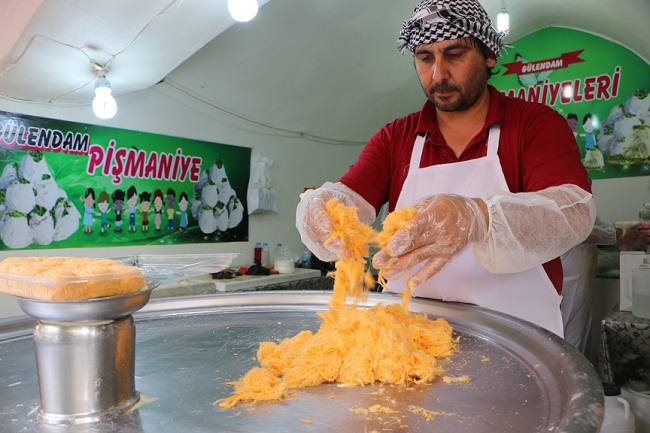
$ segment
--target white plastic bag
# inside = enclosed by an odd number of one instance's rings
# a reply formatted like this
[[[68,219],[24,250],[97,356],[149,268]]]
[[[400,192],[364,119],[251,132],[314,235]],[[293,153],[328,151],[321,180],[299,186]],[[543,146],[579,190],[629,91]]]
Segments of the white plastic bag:
[[[247,196],[248,210],[248,214],[270,212],[278,212],[275,187],[274,189],[270,176],[270,170],[273,163],[273,160],[261,156],[259,152],[255,152],[251,160],[250,176]]]

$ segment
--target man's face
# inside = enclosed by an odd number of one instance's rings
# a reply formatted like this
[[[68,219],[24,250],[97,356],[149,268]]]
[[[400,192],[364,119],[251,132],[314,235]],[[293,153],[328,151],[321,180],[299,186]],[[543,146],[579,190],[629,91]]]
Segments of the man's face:
[[[474,106],[486,90],[487,76],[487,67],[493,67],[496,63],[495,57],[491,56],[486,60],[478,49],[473,46],[468,38],[455,39],[457,40],[444,41],[423,45],[418,45],[413,54],[416,71],[423,89],[428,98],[438,110],[446,112],[464,111]]]

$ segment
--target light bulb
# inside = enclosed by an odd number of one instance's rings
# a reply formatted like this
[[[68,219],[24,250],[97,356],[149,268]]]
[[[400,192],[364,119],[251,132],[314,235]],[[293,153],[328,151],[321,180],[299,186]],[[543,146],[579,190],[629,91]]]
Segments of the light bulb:
[[[505,0],[502,0],[500,10],[497,16],[497,31],[502,32],[509,30],[509,14],[506,8],[505,4]]]
[[[117,113],[117,107],[115,99],[111,95],[111,89],[110,82],[104,77],[99,77],[95,85],[95,90],[96,96],[93,101],[93,110],[96,116],[101,119],[110,119]]]
[[[258,9],[258,4],[256,0],[228,0],[228,8],[231,15],[235,20],[241,22],[245,22],[249,21],[255,17],[257,13]]]

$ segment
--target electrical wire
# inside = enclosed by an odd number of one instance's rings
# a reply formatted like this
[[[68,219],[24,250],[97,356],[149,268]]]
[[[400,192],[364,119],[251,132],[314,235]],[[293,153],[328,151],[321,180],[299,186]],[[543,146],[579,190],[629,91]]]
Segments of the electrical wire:
[[[165,16],[174,12],[182,4],[184,0],[174,0],[170,5],[166,7],[163,11],[152,18],[142,29],[136,36],[135,39],[124,48],[120,51],[115,54],[104,64],[104,68],[107,68],[110,63],[118,56],[132,46],[136,42],[155,20],[161,17]],[[175,4],[174,10],[168,10],[174,6]]]
[[[173,0],[170,4],[152,18],[147,23],[138,33],[132,41],[121,50],[111,56],[104,65],[100,65],[102,69],[107,69],[109,64],[139,40],[144,33],[153,23],[157,19],[173,13],[185,0]],[[48,36],[41,34],[35,34],[27,44],[22,52],[15,61],[9,64],[0,72],[0,77],[8,71],[12,69],[20,63],[22,59],[27,53],[34,42],[39,38],[47,39],[57,44],[77,50],[87,57],[92,65],[96,68],[97,62],[82,49],[76,46],[62,42]],[[51,98],[47,103],[52,103],[56,100],[77,92],[86,87],[94,82],[96,77],[93,78],[81,86],[63,94]],[[31,101],[23,100],[20,102],[37,102]],[[2,96],[7,100],[12,98]]]
[[[302,138],[327,144],[348,145],[365,145],[367,142],[343,140],[316,135],[307,133],[302,131],[298,131],[277,127],[248,118],[225,109],[213,103],[202,98],[169,79],[165,78],[161,83],[170,87],[190,98],[214,109],[220,112],[248,123],[285,134],[277,136],[296,138]]]

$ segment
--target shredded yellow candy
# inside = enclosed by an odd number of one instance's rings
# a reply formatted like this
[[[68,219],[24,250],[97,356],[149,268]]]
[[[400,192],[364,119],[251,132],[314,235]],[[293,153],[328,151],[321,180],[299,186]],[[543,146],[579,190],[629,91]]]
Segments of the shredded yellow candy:
[[[326,204],[326,209],[334,224],[330,240],[339,239],[352,254],[337,260],[333,293],[328,310],[317,313],[323,321],[318,332],[303,331],[278,343],[264,342],[260,344],[257,356],[261,366],[254,368],[239,380],[229,384],[234,386],[233,396],[214,402],[223,408],[230,408],[242,402],[285,399],[293,394],[293,389],[333,382],[348,386],[364,385],[379,382],[394,384],[421,383],[429,382],[443,373],[436,359],[451,356],[459,339],[452,338],[452,327],[443,319],[429,320],[427,316],[410,313],[403,301],[403,306],[378,304],[369,309],[357,309],[356,305],[374,285],[374,278],[364,267],[369,254],[368,245],[378,240],[385,243],[395,231],[407,224],[416,209],[410,208],[397,211],[386,219],[383,232],[378,235],[368,226],[358,221],[355,207],[347,207],[333,199]]]
[[[469,376],[464,375],[464,376],[457,377],[445,376],[442,378],[443,382],[447,384],[454,383],[458,382],[463,383],[469,382],[470,380]]]
[[[386,248],[389,241],[396,232],[403,228],[411,228],[410,221],[417,214],[417,210],[413,207],[409,207],[401,208],[389,214],[382,223],[382,231],[377,237],[378,245],[381,249]],[[403,308],[406,309],[413,290],[410,280],[407,280],[405,291],[403,295]],[[391,264],[389,263],[386,267],[380,270],[378,276],[378,283],[386,290],[386,280],[383,276],[383,270],[390,268]]]
[[[429,421],[439,413],[435,412],[424,409],[424,408],[413,405],[409,405],[407,409],[412,413],[421,415],[427,420],[425,421]]]
[[[356,208],[347,206],[334,199],[326,203],[326,210],[333,222],[333,228],[330,236],[325,245],[335,240],[340,240],[351,253],[349,256],[340,258],[336,263],[336,268],[332,299],[329,304],[331,308],[336,309],[344,308],[346,304],[346,299],[349,295],[355,304],[367,293],[369,288],[374,287],[374,279],[369,270],[364,270],[366,260],[369,255],[369,244],[375,242],[377,235],[372,228],[358,220]]]

